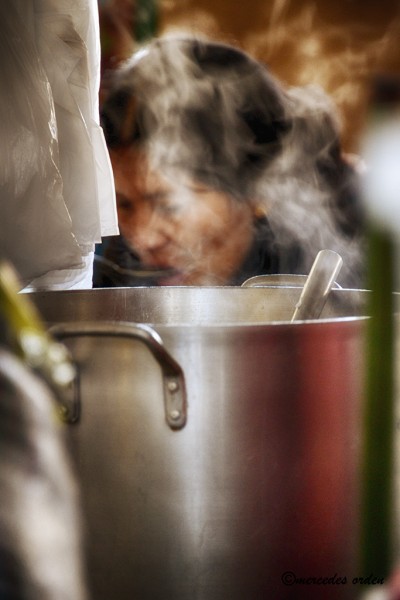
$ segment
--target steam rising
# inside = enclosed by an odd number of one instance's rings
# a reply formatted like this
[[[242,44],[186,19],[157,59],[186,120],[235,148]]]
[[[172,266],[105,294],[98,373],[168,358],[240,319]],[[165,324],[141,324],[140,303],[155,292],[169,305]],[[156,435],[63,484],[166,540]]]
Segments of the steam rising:
[[[331,150],[338,145],[338,120],[333,103],[320,88],[311,86],[302,88],[293,88],[287,91],[291,104],[294,127],[285,139],[285,144],[282,152],[268,169],[258,185],[258,196],[263,198],[268,208],[268,218],[279,244],[282,248],[299,241],[304,251],[303,273],[308,272],[318,251],[325,248],[338,252],[343,258],[342,272],[338,281],[345,287],[360,285],[360,275],[363,269],[363,249],[359,236],[345,235],[339,230],[334,208],[335,197],[348,188],[350,193],[358,194],[357,176],[349,171],[344,172],[343,179],[339,179],[337,189],[333,190],[321,176],[318,165],[323,164],[327,168],[337,169]],[[362,218],[360,214],[354,214],[357,219]]]
[[[352,195],[357,196],[355,176],[340,159],[339,124],[333,103],[322,90],[316,87],[283,88],[266,69],[240,52],[227,54],[223,48],[215,45],[212,61],[200,43],[197,49],[188,51],[192,46],[182,37],[174,43],[156,42],[150,51],[144,50],[127,62],[119,75],[118,88],[135,97],[135,123],[125,119],[132,112],[125,110],[121,118],[121,104],[109,102],[107,119],[113,128],[128,129],[128,139],[139,141],[150,155],[153,166],[171,174],[175,179],[190,174],[193,179],[225,192],[240,201],[257,203],[267,215],[284,258],[286,248],[299,243],[305,252],[300,270],[306,274],[319,250],[327,248],[342,254],[344,264],[339,283],[352,287],[359,279],[362,262],[362,251],[356,235],[358,227],[351,221],[360,219]],[[347,213],[343,223],[335,205],[344,203]]]
[[[367,102],[367,87],[370,74],[390,70],[398,73],[399,65],[398,41],[400,34],[400,6],[395,2],[385,1],[380,4],[356,2],[335,4],[329,2],[278,0],[262,3],[253,2],[233,9],[236,18],[220,19],[221,9],[227,0],[202,11],[198,9],[197,3],[191,0],[161,0],[160,6],[163,17],[163,31],[167,33],[180,27],[181,31],[202,32],[215,38],[238,44],[252,55],[266,62],[281,80],[297,86],[316,84],[320,86],[332,97],[342,114],[344,120],[343,137],[346,151],[359,152],[358,138],[363,129]],[[232,37],[232,27],[236,27]]]

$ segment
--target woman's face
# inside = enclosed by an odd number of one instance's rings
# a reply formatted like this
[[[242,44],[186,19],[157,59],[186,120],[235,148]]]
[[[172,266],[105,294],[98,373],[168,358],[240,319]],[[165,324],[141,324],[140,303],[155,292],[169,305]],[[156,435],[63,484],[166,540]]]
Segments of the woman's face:
[[[161,279],[160,285],[222,285],[227,284],[243,262],[251,246],[253,234],[253,211],[250,203],[236,201],[228,195],[192,181],[175,181],[149,169],[144,155],[131,147],[110,151],[116,185],[119,226],[124,238],[146,266],[176,270],[174,274]]]

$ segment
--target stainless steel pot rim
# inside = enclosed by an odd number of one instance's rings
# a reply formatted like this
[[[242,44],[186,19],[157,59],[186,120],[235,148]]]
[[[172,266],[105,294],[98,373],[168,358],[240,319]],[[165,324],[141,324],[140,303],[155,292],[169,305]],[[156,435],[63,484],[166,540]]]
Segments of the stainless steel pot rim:
[[[299,326],[303,329],[306,327],[316,328],[330,326],[337,326],[338,324],[359,323],[371,318],[367,316],[348,316],[344,317],[312,319],[305,321],[300,321],[291,322],[290,319],[252,322],[248,321],[232,322],[227,321],[218,323],[214,322],[190,322],[190,321],[175,323],[146,322],[132,321],[119,321],[114,323],[122,323],[126,325],[145,325],[157,331],[159,329],[164,331],[179,330],[234,330],[263,331],[272,327],[275,329],[279,328],[286,329],[292,329]],[[113,322],[107,319],[111,323]]]
[[[254,331],[256,328],[312,325],[321,326],[331,323],[349,323],[367,316],[366,290],[344,289],[332,289],[329,304],[318,319],[300,319],[295,323],[291,323],[294,308],[300,297],[301,288],[279,287],[219,287],[169,286],[167,287],[132,287],[42,291],[33,292],[31,296],[43,318],[48,324],[72,321],[122,321],[140,324],[149,324],[153,327],[165,327],[169,330],[175,327],[194,328],[240,328],[247,327]]]

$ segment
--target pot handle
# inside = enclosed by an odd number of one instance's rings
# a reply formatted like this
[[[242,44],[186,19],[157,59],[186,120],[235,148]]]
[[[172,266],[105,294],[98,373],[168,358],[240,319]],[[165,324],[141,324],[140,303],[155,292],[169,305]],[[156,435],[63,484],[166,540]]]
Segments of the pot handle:
[[[182,429],[186,425],[187,411],[186,385],[183,372],[180,366],[167,351],[159,334],[148,325],[120,322],[103,322],[65,323],[52,326],[48,331],[52,336],[58,339],[69,337],[92,336],[104,336],[134,338],[141,341],[145,344],[161,367],[163,380],[165,416],[167,423],[172,430]],[[80,401],[78,389],[78,375],[75,380],[72,398],[63,400],[61,411],[63,420],[69,423],[74,423],[79,420],[80,412]]]

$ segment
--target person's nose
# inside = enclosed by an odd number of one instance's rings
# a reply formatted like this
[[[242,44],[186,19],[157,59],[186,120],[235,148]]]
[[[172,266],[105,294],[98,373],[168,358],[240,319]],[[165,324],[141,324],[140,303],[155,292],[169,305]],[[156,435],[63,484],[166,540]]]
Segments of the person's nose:
[[[168,239],[166,229],[166,225],[164,221],[157,213],[158,212],[150,207],[146,207],[137,213],[133,224],[132,239],[135,249],[142,254],[150,254],[160,249],[167,244]]]

